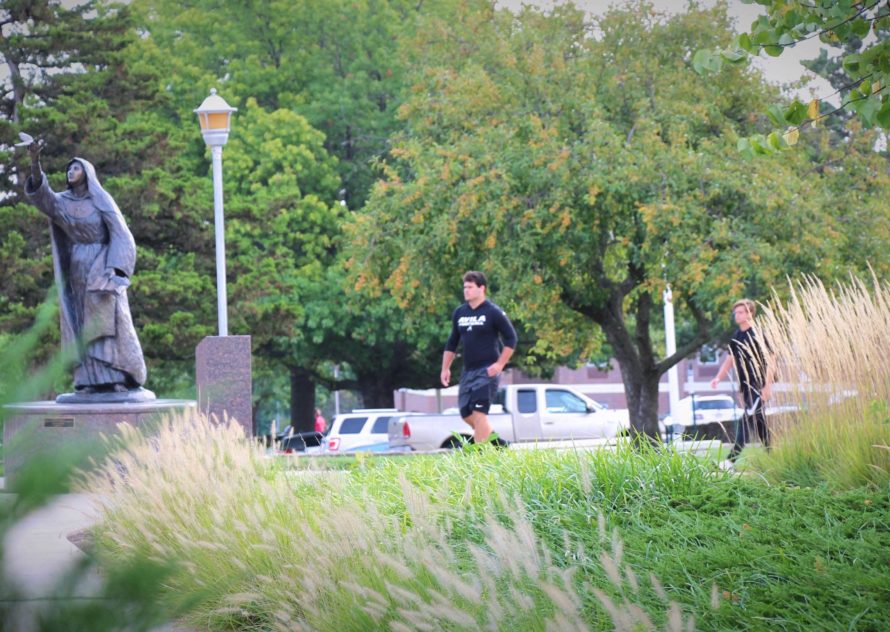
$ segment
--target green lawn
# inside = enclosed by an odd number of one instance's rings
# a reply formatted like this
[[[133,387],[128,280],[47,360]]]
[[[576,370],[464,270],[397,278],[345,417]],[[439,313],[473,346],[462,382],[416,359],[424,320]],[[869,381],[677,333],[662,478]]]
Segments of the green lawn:
[[[825,490],[768,485],[753,476],[733,476],[711,469],[706,462],[688,457],[593,454],[491,453],[445,455],[437,460],[383,461],[377,467],[355,470],[348,489],[359,495],[371,490],[375,501],[394,514],[404,510],[399,498],[399,475],[450,505],[467,504],[467,516],[456,536],[480,542],[485,499],[501,496],[521,498],[536,534],[555,552],[565,551],[565,535],[591,553],[602,549],[597,528],[597,511],[603,511],[608,528],[616,528],[623,542],[625,559],[638,576],[657,575],[670,597],[696,616],[700,629],[841,629],[890,630],[890,501],[887,494],[856,490],[838,494]],[[583,580],[617,594],[605,577],[596,554],[565,559],[565,564],[577,567]],[[652,589],[642,588],[639,597],[652,612],[658,611],[661,601]],[[595,599],[588,602],[591,623],[600,622]],[[717,608],[712,607],[714,585],[717,590]]]

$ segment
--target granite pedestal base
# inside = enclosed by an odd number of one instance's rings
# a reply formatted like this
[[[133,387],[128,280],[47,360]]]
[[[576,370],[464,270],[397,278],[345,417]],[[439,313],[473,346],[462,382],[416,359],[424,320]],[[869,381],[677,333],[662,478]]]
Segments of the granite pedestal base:
[[[30,458],[38,454],[52,454],[53,450],[78,442],[98,441],[100,433],[111,435],[117,432],[117,424],[124,422],[137,427],[155,422],[167,415],[178,415],[195,412],[196,402],[188,400],[170,400],[161,399],[145,402],[127,403],[61,404],[54,401],[41,401],[4,405],[6,420],[3,431],[4,464],[7,489],[14,487],[16,472]]]
[[[254,436],[252,412],[252,373],[251,336],[211,336],[203,339],[196,348],[196,381],[199,411],[219,420],[234,420],[242,426],[246,436]]]

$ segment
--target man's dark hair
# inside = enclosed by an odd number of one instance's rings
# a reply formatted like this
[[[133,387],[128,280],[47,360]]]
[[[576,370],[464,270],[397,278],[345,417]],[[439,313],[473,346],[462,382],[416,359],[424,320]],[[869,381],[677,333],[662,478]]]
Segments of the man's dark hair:
[[[463,276],[463,282],[471,282],[475,284],[480,287],[487,287],[487,281],[485,276],[482,272],[476,271],[467,271]]]

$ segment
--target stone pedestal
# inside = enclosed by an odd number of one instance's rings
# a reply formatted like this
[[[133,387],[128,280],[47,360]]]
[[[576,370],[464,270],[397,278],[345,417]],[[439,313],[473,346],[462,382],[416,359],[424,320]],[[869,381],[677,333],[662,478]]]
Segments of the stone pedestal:
[[[222,420],[228,418],[241,424],[247,436],[254,436],[252,412],[252,375],[251,342],[250,336],[213,336],[204,338],[196,348],[196,381],[199,411]]]
[[[54,401],[42,401],[12,404],[4,406],[7,418],[3,428],[4,464],[7,490],[13,485],[16,471],[31,457],[38,453],[46,454],[54,449],[77,442],[98,440],[100,433],[111,435],[117,432],[117,424],[124,422],[137,427],[156,422],[166,415],[180,415],[194,412],[196,403],[189,400],[167,400],[162,399],[145,402],[127,403],[61,404]]]

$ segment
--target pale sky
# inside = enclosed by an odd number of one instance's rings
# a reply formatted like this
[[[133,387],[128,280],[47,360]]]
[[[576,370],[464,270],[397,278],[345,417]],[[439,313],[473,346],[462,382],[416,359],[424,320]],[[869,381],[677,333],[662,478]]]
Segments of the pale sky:
[[[763,52],[754,62],[763,72],[768,81],[781,85],[799,80],[803,74],[814,77],[800,64],[800,60],[816,58],[822,45],[816,37],[788,49],[779,57],[769,57]],[[736,21],[736,30],[740,32],[749,30],[751,24],[762,12],[763,7],[756,4],[745,4],[737,0],[727,0],[729,16]],[[813,97],[825,97],[835,91],[826,80],[816,77],[808,87],[791,92],[803,100],[808,100]],[[595,16],[602,13],[611,6],[621,6],[622,3],[614,0],[574,0],[574,5]],[[546,9],[562,3],[557,0],[498,0],[498,6],[516,9],[523,5],[537,6]],[[687,0],[648,0],[656,10],[668,13],[683,12],[688,6]],[[708,7],[716,4],[715,0],[699,0],[699,5]]]

